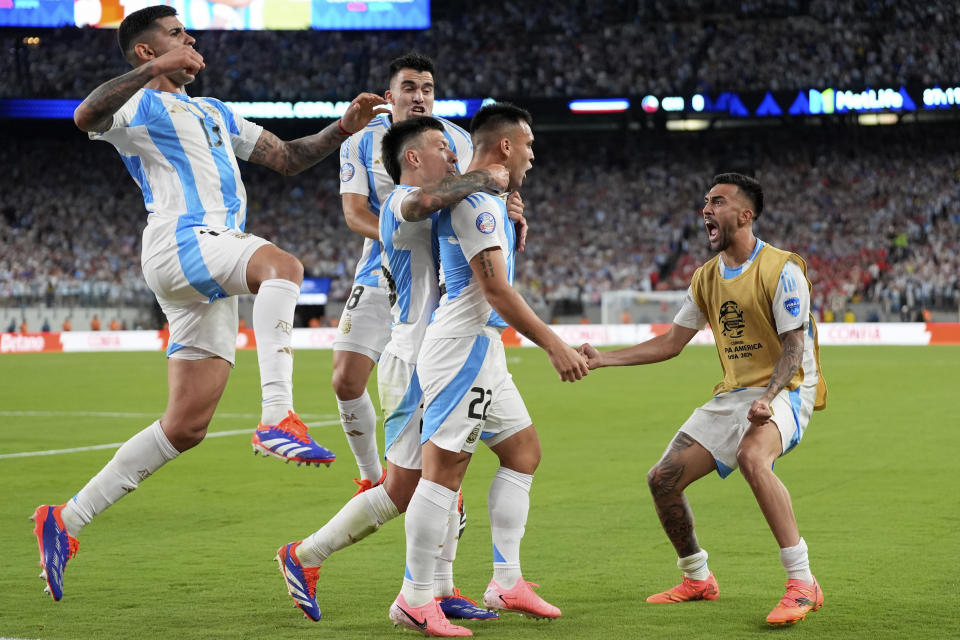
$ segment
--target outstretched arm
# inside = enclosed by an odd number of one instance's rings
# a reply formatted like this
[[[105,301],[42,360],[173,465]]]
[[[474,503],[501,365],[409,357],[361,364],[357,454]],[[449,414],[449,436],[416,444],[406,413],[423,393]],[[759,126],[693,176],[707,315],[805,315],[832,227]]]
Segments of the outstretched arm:
[[[584,358],[564,342],[533,312],[519,293],[512,287],[507,279],[507,271],[502,251],[498,248],[489,248],[481,251],[470,261],[473,277],[479,284],[487,300],[493,308],[510,326],[546,351],[552,364],[563,381],[575,381],[581,379],[588,374],[588,368]]]
[[[631,347],[609,351],[601,352],[588,343],[581,345],[577,351],[586,358],[590,370],[602,367],[646,364],[664,361],[677,356],[696,334],[697,330],[684,327],[673,323],[666,333]]]
[[[81,130],[88,132],[103,132],[109,130],[112,124],[113,116],[135,93],[155,78],[182,69],[192,76],[205,66],[201,55],[188,44],[175,48],[125,74],[107,81],[96,88],[78,106],[74,113],[74,121]]]
[[[753,402],[748,412],[748,419],[752,422],[767,422],[773,415],[769,405],[780,391],[785,388],[801,366],[804,346],[804,330],[802,326],[779,335],[782,349],[781,354],[775,366],[769,383],[763,395],[757,400]]]
[[[498,193],[508,185],[509,173],[503,165],[493,164],[485,168],[474,170],[462,175],[449,176],[435,184],[425,186],[405,197],[401,205],[401,213],[404,220],[414,222],[424,220],[438,210],[451,206],[470,194],[482,191],[493,193]]]
[[[363,93],[354,99],[341,119],[315,134],[290,141],[284,141],[268,131],[264,129],[248,160],[268,167],[284,175],[294,175],[314,165],[339,148],[342,142],[354,132],[359,131],[377,115],[390,111],[378,106],[386,103],[384,99],[372,93]]]

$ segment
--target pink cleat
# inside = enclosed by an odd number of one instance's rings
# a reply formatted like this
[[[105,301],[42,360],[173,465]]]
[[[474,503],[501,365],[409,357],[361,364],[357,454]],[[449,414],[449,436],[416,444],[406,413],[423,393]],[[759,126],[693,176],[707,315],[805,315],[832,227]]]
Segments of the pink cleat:
[[[444,615],[438,602],[432,598],[426,605],[414,608],[408,606],[402,594],[400,594],[391,606],[389,612],[389,617],[395,626],[403,626],[428,636],[441,637],[454,637],[473,636],[472,631],[464,627],[451,624]]]
[[[541,619],[553,619],[561,616],[561,610],[542,599],[531,587],[538,587],[540,586],[520,578],[512,589],[505,590],[492,579],[489,584],[483,596],[483,605],[491,609],[516,612],[531,617]]]
[[[717,600],[719,596],[718,584],[712,572],[711,572],[706,580],[694,580],[685,576],[680,584],[666,591],[649,596],[645,601],[649,603],[674,603],[703,600]]]

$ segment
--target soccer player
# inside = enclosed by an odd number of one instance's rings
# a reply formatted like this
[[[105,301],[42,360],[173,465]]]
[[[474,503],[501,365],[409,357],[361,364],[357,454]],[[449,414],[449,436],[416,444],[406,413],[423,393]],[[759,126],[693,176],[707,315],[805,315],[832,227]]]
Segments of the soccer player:
[[[382,138],[383,163],[392,180],[399,185],[385,200],[379,221],[380,235],[383,239],[384,275],[390,284],[394,323],[390,341],[385,347],[378,366],[381,405],[386,416],[385,438],[388,467],[385,482],[355,495],[325,526],[302,542],[289,543],[278,550],[277,558],[290,595],[307,616],[316,621],[322,616],[315,596],[319,566],[337,550],[361,540],[404,511],[420,477],[420,452],[421,394],[415,370],[423,334],[440,297],[436,259],[436,212],[479,190],[498,193],[508,185],[508,171],[498,164],[459,175],[456,156],[447,142],[444,125],[437,119],[420,116],[395,123]],[[456,551],[459,520],[456,505],[452,505],[443,553],[446,562],[438,563],[434,595],[445,615],[458,618],[489,619],[498,617],[464,596],[453,585],[452,563]]]
[[[194,43],[171,7],[152,6],[128,15],[117,31],[121,50],[134,69],[97,87],[75,110],[75,124],[93,139],[113,143],[142,192],[149,216],[143,233],[142,266],[145,278],[169,321],[168,373],[169,397],[163,416],[121,446],[111,461],[65,505],[38,507],[33,517],[47,589],[56,601],[62,597],[63,569],[78,547],[76,536],[95,516],[138,487],[140,482],[203,439],[234,362],[238,319],[237,294],[256,293],[253,316],[262,386],[262,420],[253,437],[254,446],[267,454],[309,464],[329,463],[335,456],[313,440],[293,410],[291,328],[303,270],[299,260],[265,240],[245,233],[246,199],[236,156],[290,175],[310,167],[334,151],[343,140],[384,109],[382,97],[363,93],[352,102],[342,119],[317,134],[287,142],[243,118],[217,99],[187,97],[184,89],[205,65]]]
[[[546,326],[511,286],[516,236],[503,199],[487,193],[473,193],[448,212],[441,212],[437,224],[443,294],[433,322],[428,326],[416,365],[425,405],[421,438],[422,474],[407,509],[405,527],[407,541],[405,577],[401,591],[388,612],[392,622],[433,636],[472,636],[470,630],[450,623],[433,597],[435,558],[441,555],[449,514],[477,441],[482,439],[498,457],[501,465],[491,485],[488,502],[494,547],[494,573],[482,601],[489,608],[517,611],[534,617],[553,618],[560,616],[560,610],[539,597],[521,575],[519,549],[529,508],[529,491],[540,456],[540,444],[529,415],[507,369],[500,333],[508,324],[546,350],[563,381],[575,381],[588,373],[585,360]],[[470,169],[502,163],[509,173],[508,191],[517,190],[534,160],[530,113],[509,103],[484,106],[474,117],[471,129],[475,152]]]
[[[648,482],[660,521],[678,555],[678,567],[683,573],[682,584],[646,599],[652,603],[674,603],[692,600],[717,600],[719,593],[717,582],[707,565],[708,553],[698,544],[692,512],[683,491],[688,485],[715,470],[723,479],[739,466],[780,548],[780,559],[787,572],[786,593],[766,619],[772,625],[793,624],[823,605],[823,594],[810,569],[807,546],[799,532],[788,491],[772,470],[775,460],[795,447],[802,439],[812,411],[825,408],[826,386],[821,375],[816,325],[809,310],[811,285],[806,276],[806,265],[798,255],[768,245],[753,234],[753,223],[763,211],[763,192],[757,180],[737,173],[718,174],[705,198],[703,215],[709,246],[719,254],[696,270],[682,308],[667,333],[631,347],[602,353],[587,343],[579,347],[591,368],[660,362],[676,356],[700,329],[710,323],[725,378],[713,388],[713,398],[695,411],[676,434],[660,461],[648,472]]]
[[[334,343],[332,385],[335,392],[344,432],[357,461],[360,477],[356,481],[360,492],[383,482],[385,471],[382,467],[376,440],[376,414],[366,387],[372,371],[390,337],[390,306],[386,284],[382,282],[379,227],[378,220],[382,204],[395,187],[381,160],[382,138],[391,125],[413,117],[432,116],[434,101],[434,65],[431,59],[419,53],[410,53],[391,61],[388,72],[389,87],[384,96],[392,108],[392,115],[380,115],[342,144],[340,158],[340,175],[343,212],[348,227],[365,237],[362,253],[357,265],[353,285],[340,319],[338,336]],[[473,152],[469,134],[453,123],[441,118],[436,118],[443,124],[448,144],[457,157],[461,173],[470,164]],[[522,220],[522,204],[518,194],[511,201],[516,219]]]

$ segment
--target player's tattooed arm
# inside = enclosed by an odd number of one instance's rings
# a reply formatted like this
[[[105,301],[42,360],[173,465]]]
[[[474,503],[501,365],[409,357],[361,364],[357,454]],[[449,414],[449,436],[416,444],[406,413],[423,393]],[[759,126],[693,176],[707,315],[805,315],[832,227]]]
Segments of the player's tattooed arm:
[[[782,351],[765,392],[761,399],[768,403],[787,385],[799,369],[802,361],[804,345],[804,331],[802,327],[781,334],[780,338]]]
[[[369,93],[361,93],[351,103],[341,118],[318,133],[290,141],[284,141],[268,131],[264,129],[249,158],[250,161],[266,166],[284,175],[294,175],[318,163],[340,147],[347,138],[364,127],[377,115],[390,112],[387,108],[380,106],[386,103],[382,97]]]
[[[769,405],[780,391],[785,388],[798,370],[802,362],[804,343],[804,329],[800,327],[780,335],[782,351],[779,359],[775,366],[769,383],[763,395],[752,403],[747,414],[748,421],[761,424],[769,420],[774,415]]]
[[[265,129],[261,134],[250,156],[249,161],[266,166],[284,175],[294,175],[316,164],[338,149],[347,136],[342,134],[338,128],[338,123],[334,123],[316,134],[290,141],[284,141]]]
[[[411,222],[424,220],[437,211],[453,205],[472,193],[481,192],[498,193],[506,187],[509,175],[506,169],[501,165],[494,164],[484,168],[474,170],[462,175],[449,176],[434,184],[424,187],[404,198],[401,208],[403,219]]]
[[[144,87],[154,76],[150,69],[150,64],[138,67],[123,75],[112,79],[102,84],[92,91],[78,106],[74,113],[74,121],[81,130],[89,132],[103,132],[109,130],[112,124],[114,114],[140,89]]]

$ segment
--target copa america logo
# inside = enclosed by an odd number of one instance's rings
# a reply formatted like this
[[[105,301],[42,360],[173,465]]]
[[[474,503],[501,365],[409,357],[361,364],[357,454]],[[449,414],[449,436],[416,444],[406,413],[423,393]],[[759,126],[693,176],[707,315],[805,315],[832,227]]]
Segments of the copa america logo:
[[[355,174],[355,168],[353,164],[349,162],[342,165],[340,171],[340,178],[342,182],[347,182],[351,180]]]
[[[476,218],[476,227],[481,233],[488,234],[492,233],[496,228],[496,219],[490,212],[483,212]]]

